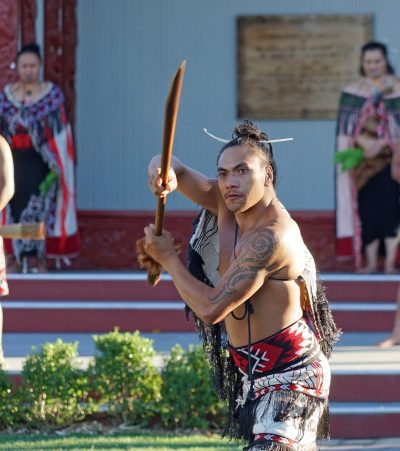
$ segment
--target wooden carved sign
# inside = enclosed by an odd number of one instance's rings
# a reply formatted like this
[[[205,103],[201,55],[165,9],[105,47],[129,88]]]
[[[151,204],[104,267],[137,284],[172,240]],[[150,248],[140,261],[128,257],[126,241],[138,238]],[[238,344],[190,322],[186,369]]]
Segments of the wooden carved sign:
[[[336,118],[339,95],[344,86],[359,76],[360,56],[360,47],[373,38],[373,15],[276,15],[272,16],[239,16],[237,22],[238,50],[237,65],[238,85],[238,116],[242,118],[263,119],[331,119]]]

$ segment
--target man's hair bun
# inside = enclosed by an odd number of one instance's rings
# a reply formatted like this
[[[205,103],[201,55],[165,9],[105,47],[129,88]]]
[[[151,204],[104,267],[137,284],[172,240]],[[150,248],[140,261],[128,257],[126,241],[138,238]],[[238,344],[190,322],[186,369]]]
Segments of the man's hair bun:
[[[242,141],[247,141],[248,139],[257,141],[268,140],[268,136],[249,120],[244,120],[243,122],[235,127],[233,135],[233,139],[244,140]]]

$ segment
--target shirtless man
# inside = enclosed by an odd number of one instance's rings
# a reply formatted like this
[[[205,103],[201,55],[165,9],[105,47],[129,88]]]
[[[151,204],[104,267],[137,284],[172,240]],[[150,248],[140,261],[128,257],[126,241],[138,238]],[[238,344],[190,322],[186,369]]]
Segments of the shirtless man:
[[[11,150],[6,140],[0,135],[0,211],[3,210],[14,194],[14,170]],[[3,241],[0,236],[0,296],[8,295],[8,286],[6,276],[6,268],[5,257],[3,249]],[[0,368],[5,368],[6,364],[3,352],[2,340],[3,318],[2,308],[0,304]]]
[[[154,194],[165,196],[177,188],[181,193],[217,216],[219,243],[219,281],[211,287],[193,277],[181,262],[175,250],[172,235],[165,230],[161,237],[155,236],[153,224],[145,228],[145,249],[147,254],[161,265],[171,276],[182,298],[196,315],[206,324],[224,323],[228,337],[230,354],[244,377],[243,392],[238,414],[241,427],[237,437],[249,440],[249,449],[314,449],[318,425],[329,391],[330,375],[327,360],[320,350],[318,334],[308,314],[304,312],[307,299],[304,280],[300,277],[306,265],[307,253],[298,227],[278,200],[275,192],[276,168],[270,144],[262,143],[268,137],[247,120],[236,128],[234,137],[220,152],[217,162],[218,180],[210,179],[183,164],[173,157],[167,186],[163,186],[160,177],[160,157],[153,158],[149,165],[149,182]],[[250,419],[250,431],[244,425]]]

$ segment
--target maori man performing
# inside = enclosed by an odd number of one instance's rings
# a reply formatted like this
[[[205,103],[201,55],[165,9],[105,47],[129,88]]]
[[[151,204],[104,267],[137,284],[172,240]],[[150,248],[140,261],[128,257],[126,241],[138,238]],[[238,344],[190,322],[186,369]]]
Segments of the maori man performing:
[[[272,148],[267,136],[250,122],[246,121],[235,128],[233,138],[222,149],[217,160],[218,180],[210,179],[173,158],[167,186],[163,186],[160,176],[160,157],[154,157],[148,166],[150,187],[156,195],[165,196],[176,189],[204,209],[199,218],[191,241],[190,272],[182,264],[176,252],[172,235],[167,231],[156,237],[153,224],[145,228],[145,244],[138,259],[149,266],[149,256],[161,265],[171,276],[177,289],[196,319],[218,394],[229,402],[229,417],[225,432],[228,437],[248,440],[247,450],[316,450],[316,437],[326,437],[328,433],[326,412],[330,381],[330,373],[327,358],[339,333],[334,323],[325,297],[317,282],[314,262],[303,241],[298,227],[278,199],[275,192],[276,168]]]

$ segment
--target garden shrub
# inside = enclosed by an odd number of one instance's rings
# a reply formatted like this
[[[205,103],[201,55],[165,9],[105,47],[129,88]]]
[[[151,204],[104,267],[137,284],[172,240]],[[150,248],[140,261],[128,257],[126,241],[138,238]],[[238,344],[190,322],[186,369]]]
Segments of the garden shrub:
[[[77,356],[77,343],[66,343],[59,339],[55,342],[44,344],[39,352],[35,352],[26,359],[22,372],[23,383],[21,389],[22,398],[26,404],[25,418],[29,426],[45,429],[54,426],[66,425],[82,419],[92,410],[93,404],[88,397],[89,387],[87,373],[75,367],[75,360]]]
[[[95,390],[100,395],[100,402],[107,404],[109,415],[138,424],[147,425],[157,412],[157,406],[160,396],[161,377],[154,364],[153,358],[155,354],[152,340],[140,336],[138,330],[134,333],[121,333],[116,328],[113,332],[100,336],[93,336],[97,351],[91,371]]]
[[[21,415],[20,404],[18,394],[14,388],[10,378],[4,370],[0,369],[0,429],[4,429],[8,427],[12,427],[21,420],[20,415]]]
[[[201,347],[191,347],[185,352],[179,344],[171,349],[170,357],[162,372],[163,382],[161,396],[160,410],[162,423],[165,428],[172,429],[177,427],[207,429],[211,427],[221,427],[224,415],[224,404],[219,401],[213,389],[209,367]]]

